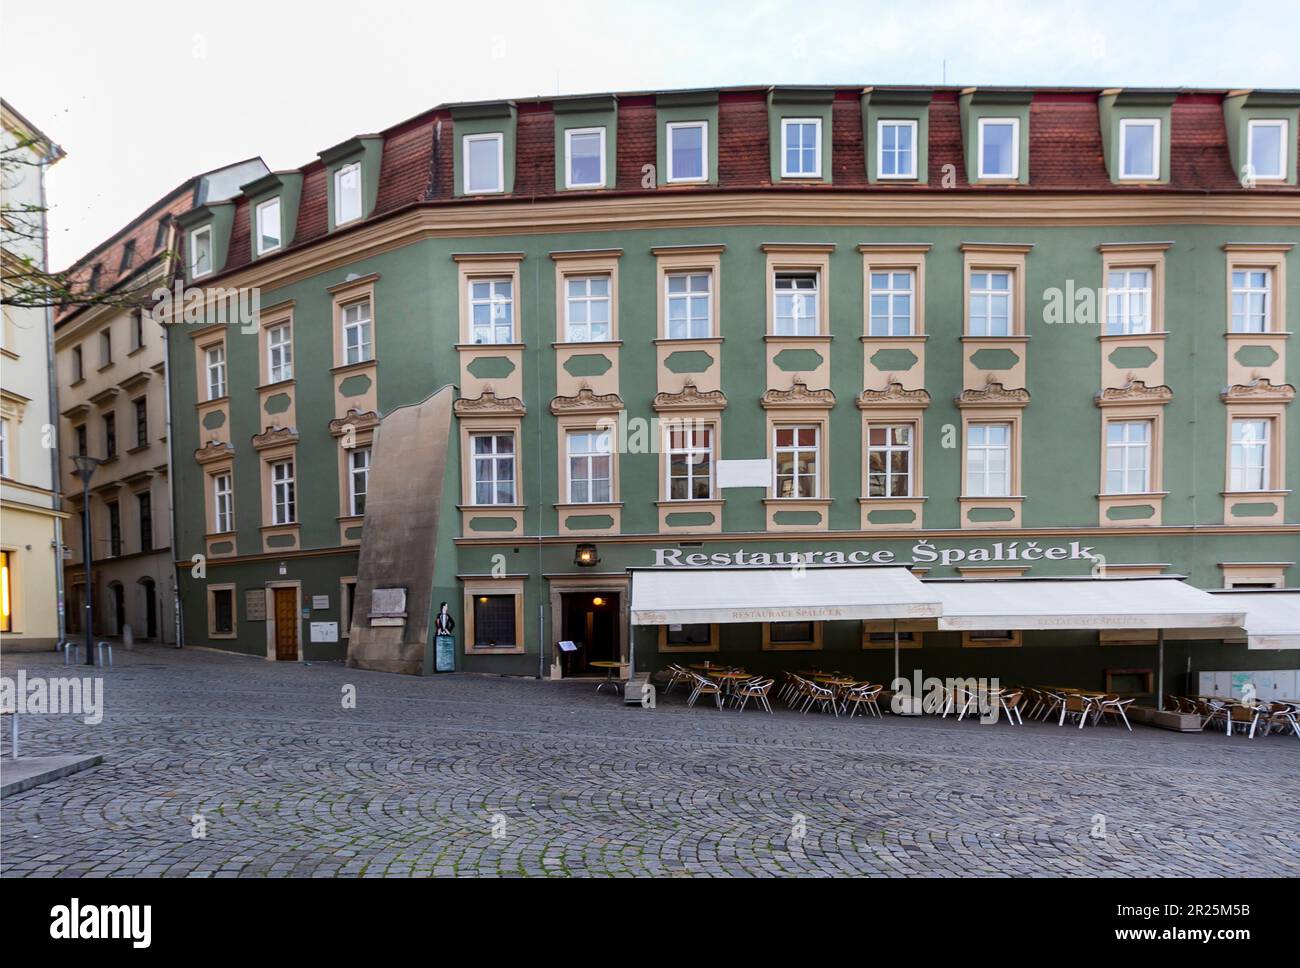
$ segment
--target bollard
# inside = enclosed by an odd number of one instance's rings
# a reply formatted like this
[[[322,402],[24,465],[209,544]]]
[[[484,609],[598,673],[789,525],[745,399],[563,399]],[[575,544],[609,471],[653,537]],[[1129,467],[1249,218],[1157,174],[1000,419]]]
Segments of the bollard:
[[[79,656],[80,647],[77,643],[71,642],[66,642],[64,650],[64,662],[65,666],[80,661]]]
[[[107,650],[107,668],[112,668],[112,644],[106,641],[101,641],[97,643],[96,652],[97,665],[103,669],[105,666],[105,650]]]

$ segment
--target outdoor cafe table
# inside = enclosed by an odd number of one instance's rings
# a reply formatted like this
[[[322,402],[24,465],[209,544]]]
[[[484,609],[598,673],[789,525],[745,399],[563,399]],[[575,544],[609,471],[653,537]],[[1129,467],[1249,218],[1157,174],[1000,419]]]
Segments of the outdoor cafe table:
[[[607,685],[618,691],[618,685],[613,681],[614,670],[621,667],[623,663],[616,661],[593,661],[588,664],[593,667],[606,669],[606,679],[602,681],[597,685],[597,693]]]
[[[735,685],[740,681],[752,678],[751,674],[743,670],[733,670],[718,672],[713,674],[715,679],[719,680],[725,691],[730,692],[734,691]]]

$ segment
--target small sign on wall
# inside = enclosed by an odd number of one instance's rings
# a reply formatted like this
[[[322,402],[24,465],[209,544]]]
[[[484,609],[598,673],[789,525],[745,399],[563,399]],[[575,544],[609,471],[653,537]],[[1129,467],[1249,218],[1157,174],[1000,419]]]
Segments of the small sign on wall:
[[[314,643],[337,643],[339,639],[337,622],[310,622],[310,641]]]
[[[312,595],[311,606],[312,610],[327,610],[330,606],[330,599],[328,595]]]
[[[246,590],[245,597],[245,620],[250,621],[266,621],[266,593],[264,589]]]
[[[717,486],[720,489],[743,487],[770,487],[772,480],[772,466],[769,459],[740,460],[729,459],[717,461],[715,465]]]

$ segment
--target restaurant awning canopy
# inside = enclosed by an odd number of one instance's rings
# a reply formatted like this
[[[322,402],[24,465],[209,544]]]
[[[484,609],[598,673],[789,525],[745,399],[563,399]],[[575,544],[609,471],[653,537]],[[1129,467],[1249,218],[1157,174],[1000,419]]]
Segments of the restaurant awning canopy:
[[[891,567],[725,568],[690,567],[666,569],[633,569],[631,587],[631,624],[644,625],[911,619],[935,618],[941,612],[938,592],[916,579],[907,569]]]
[[[1173,578],[1137,579],[1079,578],[932,581],[924,583],[942,599],[942,614],[937,625],[940,630],[1149,629],[1181,628],[1224,629],[1239,625],[1244,619],[1244,609]]]
[[[1300,649],[1300,589],[1214,592],[1211,597],[1228,609],[1245,611],[1245,618],[1241,630],[1247,641],[1248,649]]]

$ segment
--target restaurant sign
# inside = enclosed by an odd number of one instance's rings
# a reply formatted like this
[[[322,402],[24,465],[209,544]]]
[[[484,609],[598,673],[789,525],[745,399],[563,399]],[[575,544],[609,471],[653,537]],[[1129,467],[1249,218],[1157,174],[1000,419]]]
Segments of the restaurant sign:
[[[997,542],[972,548],[942,547],[923,539],[912,545],[910,559],[896,554],[892,549],[822,550],[779,552],[752,552],[741,549],[731,552],[688,553],[678,548],[655,548],[655,567],[711,568],[742,567],[796,567],[850,565],[916,565],[936,563],[947,566],[963,563],[985,563],[1081,560],[1102,564],[1105,559],[1092,548],[1077,541],[1052,545],[1041,545],[1036,541]]]

